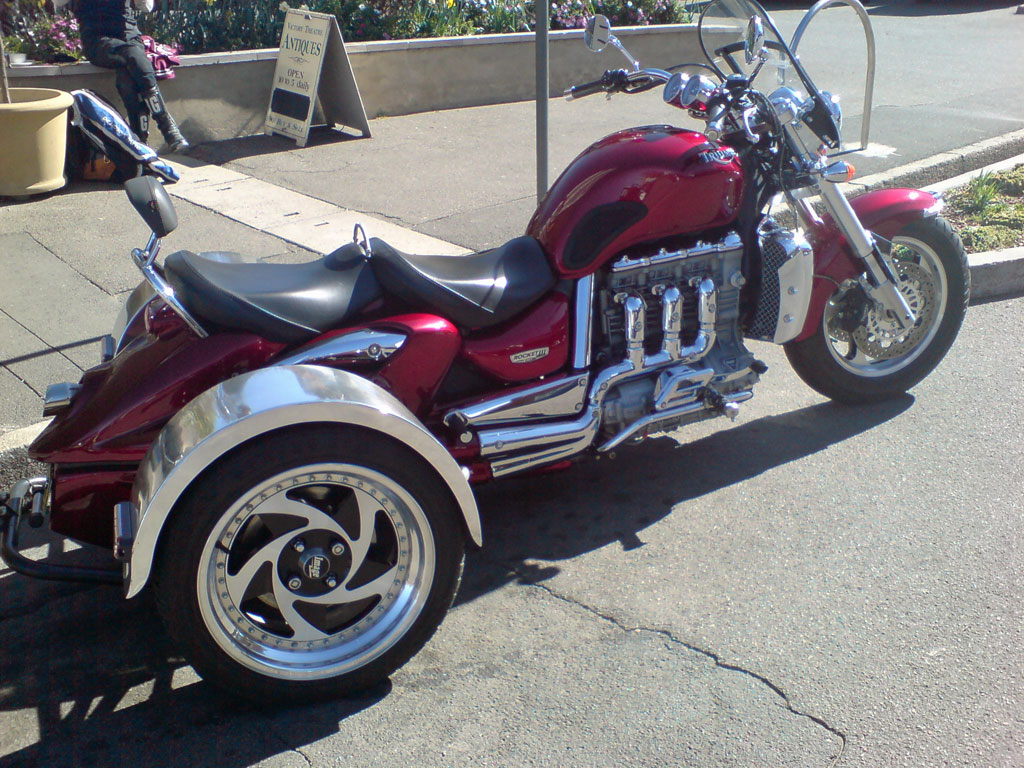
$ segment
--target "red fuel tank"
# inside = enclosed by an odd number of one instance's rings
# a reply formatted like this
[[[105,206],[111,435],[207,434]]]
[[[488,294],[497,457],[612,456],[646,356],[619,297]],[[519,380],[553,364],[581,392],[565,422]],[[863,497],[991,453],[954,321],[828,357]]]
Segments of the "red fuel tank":
[[[560,277],[577,278],[593,272],[612,256],[633,245],[729,224],[738,214],[743,188],[743,171],[734,150],[714,144],[700,133],[667,126],[646,126],[624,130],[608,136],[587,148],[567,167],[546,195],[528,225],[527,234],[539,239]]]

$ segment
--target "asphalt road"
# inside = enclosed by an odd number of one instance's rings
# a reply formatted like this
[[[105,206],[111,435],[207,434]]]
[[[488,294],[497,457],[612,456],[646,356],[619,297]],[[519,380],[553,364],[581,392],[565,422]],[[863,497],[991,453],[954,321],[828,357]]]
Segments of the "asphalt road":
[[[34,582],[0,571],[0,761],[3,765],[366,766],[693,765],[830,766],[964,766],[995,768],[1024,765],[1024,616],[1021,606],[1024,478],[1024,399],[1012,385],[1024,371],[1024,351],[1016,341],[1024,321],[1024,299],[970,307],[962,335],[941,367],[903,400],[854,410],[828,404],[797,381],[776,347],[757,345],[771,369],[735,425],[716,420],[563,473],[487,486],[480,492],[486,547],[470,557],[458,603],[431,644],[388,682],[357,701],[317,702],[293,710],[259,712],[224,701],[175,656],[145,600],[124,604],[116,590]]]

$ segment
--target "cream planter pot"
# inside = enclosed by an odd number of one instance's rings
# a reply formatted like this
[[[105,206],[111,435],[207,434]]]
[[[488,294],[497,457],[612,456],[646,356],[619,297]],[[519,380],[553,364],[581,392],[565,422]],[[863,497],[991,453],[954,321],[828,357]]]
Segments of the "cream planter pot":
[[[66,182],[64,174],[67,128],[67,111],[74,101],[67,92],[44,88],[10,88],[12,103],[0,105],[0,196],[26,196],[50,191],[63,187]]]

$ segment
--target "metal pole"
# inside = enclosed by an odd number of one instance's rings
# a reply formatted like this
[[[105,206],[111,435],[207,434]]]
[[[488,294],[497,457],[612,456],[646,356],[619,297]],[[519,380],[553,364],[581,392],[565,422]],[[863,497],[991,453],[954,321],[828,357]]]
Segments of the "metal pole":
[[[6,104],[11,102],[8,81],[6,65],[6,53],[1,34],[0,36],[0,103]]]
[[[535,35],[536,41],[536,124],[537,184],[538,203],[546,194],[548,189],[548,115],[549,69],[548,40],[549,17],[548,0],[535,0],[536,20]]]

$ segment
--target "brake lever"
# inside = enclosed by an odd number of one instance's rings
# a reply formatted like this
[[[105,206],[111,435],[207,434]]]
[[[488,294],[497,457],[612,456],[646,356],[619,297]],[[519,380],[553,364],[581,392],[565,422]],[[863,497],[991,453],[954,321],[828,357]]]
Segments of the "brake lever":
[[[760,137],[755,131],[751,124],[751,120],[756,115],[758,110],[755,105],[744,110],[742,117],[743,127],[748,141],[752,144],[756,144],[760,141]]]

